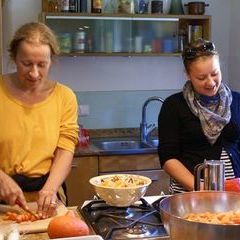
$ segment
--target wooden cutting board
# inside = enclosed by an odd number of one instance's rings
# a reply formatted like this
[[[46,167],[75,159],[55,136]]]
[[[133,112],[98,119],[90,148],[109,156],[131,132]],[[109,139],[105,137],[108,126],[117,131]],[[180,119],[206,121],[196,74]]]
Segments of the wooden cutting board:
[[[46,232],[47,230],[48,225],[50,221],[53,217],[48,219],[33,221],[35,222],[29,222],[17,223],[19,231],[22,233],[31,233]],[[8,211],[22,212],[20,208],[16,206],[12,206],[0,204],[0,224],[8,225],[15,224],[15,222],[13,221],[7,220],[9,221],[3,220],[4,214]],[[57,216],[65,215],[68,210],[63,204],[59,204],[59,205],[56,210],[56,215],[55,213],[54,217]],[[29,202],[28,205],[31,210],[36,210],[37,206],[36,202]]]

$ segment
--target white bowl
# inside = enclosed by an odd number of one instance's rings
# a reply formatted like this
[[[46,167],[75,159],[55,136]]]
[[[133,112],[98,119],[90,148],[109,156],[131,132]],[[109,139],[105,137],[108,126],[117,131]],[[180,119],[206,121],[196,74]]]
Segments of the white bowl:
[[[140,198],[144,196],[146,192],[148,187],[151,183],[151,179],[147,177],[139,175],[129,174],[112,174],[110,175],[103,175],[91,178],[88,182],[93,185],[98,196],[102,199],[108,204],[112,206],[125,207],[129,206],[140,199]],[[125,184],[118,184],[123,183]]]

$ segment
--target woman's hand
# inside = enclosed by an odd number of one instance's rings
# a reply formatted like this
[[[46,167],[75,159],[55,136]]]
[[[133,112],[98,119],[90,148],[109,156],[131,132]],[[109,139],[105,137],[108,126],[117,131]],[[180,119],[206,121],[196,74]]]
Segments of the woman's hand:
[[[37,202],[38,206],[38,213],[44,218],[52,217],[55,212],[58,205],[58,201],[57,194],[56,192],[52,190],[48,190],[43,188],[43,189],[39,191],[39,197]]]
[[[7,174],[0,170],[0,200],[2,200],[6,202],[7,204],[11,205],[15,205],[17,200],[25,207],[27,206],[26,200],[24,196],[23,192],[16,182],[9,176]]]

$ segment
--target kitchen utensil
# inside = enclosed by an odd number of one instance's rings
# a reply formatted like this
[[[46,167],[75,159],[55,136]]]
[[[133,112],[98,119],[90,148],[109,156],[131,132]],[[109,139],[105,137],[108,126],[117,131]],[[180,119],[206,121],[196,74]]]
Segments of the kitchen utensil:
[[[150,178],[144,176],[131,174],[112,174],[110,175],[103,175],[91,178],[89,181],[93,186],[98,196],[102,199],[106,201],[106,203],[112,206],[123,207],[129,206],[143,197],[146,192],[148,187],[152,182]],[[126,184],[122,187],[117,183],[121,182],[115,179],[119,179]],[[132,182],[139,182],[139,184],[133,185]],[[107,182],[109,181],[109,184],[103,184],[104,181]]]
[[[224,190],[224,179],[225,181],[224,174],[224,161],[220,160],[205,160],[204,163],[200,164],[197,165],[194,170],[194,175],[195,179],[194,188],[196,191],[200,190],[200,177],[203,169],[204,171],[204,190],[213,190],[220,191]]]
[[[196,2],[190,2],[186,4],[183,5],[188,7],[188,14],[195,15],[203,15],[205,12],[205,7],[209,6],[210,5],[205,3],[205,2],[198,1]]]
[[[21,202],[17,199],[15,203],[24,211],[32,215],[37,219],[38,219],[38,218],[37,214],[32,211],[29,209],[24,207]]]
[[[199,191],[197,192],[189,192],[177,194],[171,196],[164,199],[160,202],[160,212],[163,223],[166,230],[170,236],[172,240],[184,240],[188,239],[195,240],[227,240],[225,239],[237,240],[239,239],[240,231],[240,225],[229,225],[213,224],[194,222],[183,219],[185,215],[191,213],[215,212],[240,211],[240,193],[233,192],[215,191]]]

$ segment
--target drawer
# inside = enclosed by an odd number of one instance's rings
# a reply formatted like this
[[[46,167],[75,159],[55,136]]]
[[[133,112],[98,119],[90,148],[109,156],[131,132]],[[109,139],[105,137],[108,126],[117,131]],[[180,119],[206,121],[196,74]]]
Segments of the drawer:
[[[125,171],[134,170],[132,171],[139,170],[155,170],[160,169],[160,163],[159,158],[157,154],[143,154],[139,155],[121,155],[103,156],[99,156],[99,172],[108,172],[121,171]]]

